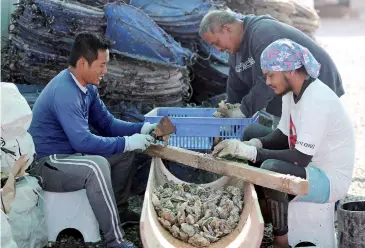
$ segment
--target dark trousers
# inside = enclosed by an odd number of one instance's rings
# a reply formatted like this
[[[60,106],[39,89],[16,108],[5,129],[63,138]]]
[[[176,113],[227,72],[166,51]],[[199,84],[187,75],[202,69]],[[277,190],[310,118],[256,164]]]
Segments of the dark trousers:
[[[270,219],[273,225],[273,234],[276,236],[280,236],[284,235],[288,233],[288,209],[289,201],[295,197],[293,195],[289,195],[285,193],[267,188],[255,185],[255,189],[256,189],[259,200],[264,201],[267,203],[269,219]],[[306,172],[304,167],[294,164],[279,160],[273,159],[269,159],[261,163],[249,163],[250,165],[275,172],[283,174],[288,174],[299,177],[305,179],[306,177]],[[271,129],[259,124],[250,124],[245,128],[244,132],[243,141],[247,141],[253,138],[263,137],[271,133],[273,129]]]
[[[33,174],[42,177],[43,181],[43,187],[46,191],[57,192],[68,192],[86,189],[86,193],[89,201],[100,227],[105,237],[108,247],[116,247],[121,243],[124,233],[121,226],[118,209],[122,210],[127,207],[127,200],[137,168],[134,162],[135,153],[124,153],[115,155],[107,159],[101,156],[76,154],[68,155],[62,154],[52,155],[39,159],[34,166]]]

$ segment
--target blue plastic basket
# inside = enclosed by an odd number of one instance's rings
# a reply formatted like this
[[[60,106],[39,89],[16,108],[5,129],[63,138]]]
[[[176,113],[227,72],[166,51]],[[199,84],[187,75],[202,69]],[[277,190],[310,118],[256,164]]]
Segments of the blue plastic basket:
[[[214,137],[220,137],[224,139],[242,139],[244,126],[258,121],[259,117],[258,113],[251,118],[217,118],[213,117],[213,113],[217,110],[214,108],[186,108],[164,107],[154,109],[145,115],[145,122],[157,123],[163,116],[168,116],[169,118],[176,127],[177,131],[170,137],[169,145],[182,148],[194,150],[207,150],[211,149],[213,143]]]

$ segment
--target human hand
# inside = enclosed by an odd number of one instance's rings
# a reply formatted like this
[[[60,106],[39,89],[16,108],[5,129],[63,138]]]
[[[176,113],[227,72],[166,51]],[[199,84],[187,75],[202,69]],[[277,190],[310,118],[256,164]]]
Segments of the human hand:
[[[221,101],[216,111],[213,115],[214,117],[221,118],[245,118],[246,116],[241,112],[240,108],[241,104],[234,104],[226,103],[223,101]]]
[[[125,136],[125,147],[124,152],[130,151],[134,151],[138,150],[139,151],[143,151],[147,149],[151,144],[155,142],[155,140],[151,135],[143,134],[138,134],[138,133],[131,136]]]
[[[153,123],[145,122],[142,127],[141,130],[141,132],[139,133],[144,134],[149,134],[157,127],[157,123]]]
[[[243,141],[243,143],[247,145],[256,147],[257,148],[263,148],[262,142],[258,139],[256,138],[254,138],[248,141]]]
[[[247,159],[253,162],[256,162],[257,151],[256,147],[247,145],[240,141],[235,139],[229,139],[221,142],[215,146],[212,155],[220,157],[224,157],[230,155],[233,157],[241,159]]]

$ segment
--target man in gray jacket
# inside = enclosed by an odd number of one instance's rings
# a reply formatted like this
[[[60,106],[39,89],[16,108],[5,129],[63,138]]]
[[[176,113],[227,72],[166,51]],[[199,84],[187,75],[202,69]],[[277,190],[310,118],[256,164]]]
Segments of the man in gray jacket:
[[[229,65],[230,67],[229,76],[227,84],[227,103],[239,103],[236,108],[229,109],[229,113],[225,113],[226,117],[250,117],[260,110],[266,107],[266,111],[274,116],[274,122],[278,123],[281,115],[281,105],[282,107],[281,95],[275,96],[274,91],[270,87],[266,85],[266,79],[260,67],[260,56],[263,51],[268,45],[277,40],[285,38],[289,39],[307,48],[318,60],[322,65],[320,72],[319,79],[326,84],[340,97],[344,94],[341,77],[333,61],[327,52],[308,36],[299,30],[289,25],[280,22],[268,15],[263,16],[247,15],[242,19],[238,19],[233,13],[228,11],[219,10],[210,12],[202,19],[200,26],[200,34],[204,41],[222,51],[226,51],[230,53]]]

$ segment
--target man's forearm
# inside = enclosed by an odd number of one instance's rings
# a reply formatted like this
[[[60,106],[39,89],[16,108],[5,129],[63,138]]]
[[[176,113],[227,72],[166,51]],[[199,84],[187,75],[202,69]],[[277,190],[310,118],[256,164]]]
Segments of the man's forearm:
[[[273,132],[266,136],[258,138],[261,142],[263,146],[263,148],[271,150],[282,150],[287,149],[289,148],[288,141],[288,136],[287,136],[279,129],[275,129]]]
[[[109,131],[112,137],[121,136],[130,136],[136,133],[140,133],[143,123],[134,123],[121,120],[115,118],[111,124],[109,128]]]
[[[279,160],[284,161],[306,167],[310,162],[312,158],[312,156],[304,154],[299,151],[295,149],[277,150],[272,150],[257,148],[257,153],[256,162],[262,162],[268,159],[275,159]]]

